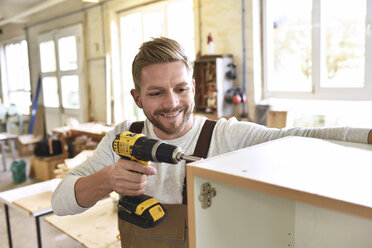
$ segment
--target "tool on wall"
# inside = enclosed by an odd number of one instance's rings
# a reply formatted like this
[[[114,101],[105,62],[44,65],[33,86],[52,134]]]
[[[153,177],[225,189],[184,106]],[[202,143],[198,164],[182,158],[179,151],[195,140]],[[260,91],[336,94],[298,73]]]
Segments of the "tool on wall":
[[[182,160],[195,161],[200,160],[200,158],[193,156],[185,155],[179,147],[165,143],[167,142],[154,139],[150,139],[142,134],[133,133],[128,131],[117,135],[112,144],[114,152],[118,154],[121,158],[136,161],[146,166],[152,162],[162,162],[176,164]],[[143,194],[138,196],[120,196],[118,204],[118,214],[121,219],[135,225],[145,228],[149,228],[154,227],[163,222],[167,216],[166,210],[158,200],[148,195]]]
[[[236,69],[236,65],[232,63],[230,63],[226,66],[228,67],[228,71],[226,73],[226,77],[230,79],[235,80],[237,77]]]
[[[226,91],[225,97],[225,101],[228,103],[235,104],[245,103],[246,101],[246,97],[243,91],[238,87],[232,87]]]

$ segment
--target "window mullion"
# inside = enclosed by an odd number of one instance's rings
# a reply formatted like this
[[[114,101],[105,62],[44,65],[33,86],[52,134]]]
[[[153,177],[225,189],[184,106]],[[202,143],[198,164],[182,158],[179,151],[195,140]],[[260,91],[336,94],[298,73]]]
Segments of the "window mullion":
[[[366,68],[372,68],[372,0],[368,0],[367,3],[366,22],[365,53],[365,85],[366,89],[370,92],[372,91],[372,70]]]
[[[60,61],[59,56],[60,58],[59,51],[59,46],[58,41],[59,37],[58,33],[53,35],[53,39],[55,43],[55,48],[56,70],[56,74],[57,84],[58,90],[57,88],[59,100],[59,108],[63,114],[64,111],[61,89],[61,77],[62,77],[60,69]]]
[[[8,82],[7,75],[7,67],[5,50],[5,46],[2,46],[1,49],[0,54],[1,58],[0,59],[1,73],[2,91],[3,103],[8,106],[9,102],[8,84],[4,82]]]
[[[270,75],[273,70],[273,66],[272,66],[274,58],[273,53],[273,45],[272,41],[273,37],[272,32],[272,26],[269,25],[273,23],[272,16],[269,12],[271,10],[269,7],[269,3],[268,5],[269,0],[264,0],[263,3],[263,30],[264,34],[263,45],[263,55],[265,59],[263,59],[264,73],[263,78],[264,76],[264,94],[266,97],[270,96],[270,92],[269,91],[268,86],[270,83],[271,78]]]
[[[322,21],[322,17],[321,0],[313,0],[312,19],[312,93],[315,94],[320,91],[320,83],[322,79],[322,70],[324,62],[322,58],[324,51],[323,40]]]

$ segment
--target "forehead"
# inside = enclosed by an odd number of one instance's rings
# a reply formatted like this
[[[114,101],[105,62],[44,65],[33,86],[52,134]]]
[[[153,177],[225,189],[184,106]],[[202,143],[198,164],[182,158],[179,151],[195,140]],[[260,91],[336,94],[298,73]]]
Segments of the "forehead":
[[[154,85],[160,86],[169,84],[180,83],[191,82],[192,78],[192,74],[187,69],[186,65],[181,61],[174,61],[176,62],[163,63],[159,63],[146,66],[142,69],[141,74],[141,88],[147,88],[151,86],[156,86]]]

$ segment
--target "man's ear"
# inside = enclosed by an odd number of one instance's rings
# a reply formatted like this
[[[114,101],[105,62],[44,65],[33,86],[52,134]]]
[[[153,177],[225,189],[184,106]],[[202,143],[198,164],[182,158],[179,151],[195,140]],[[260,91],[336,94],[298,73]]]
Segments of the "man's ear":
[[[130,92],[136,104],[139,108],[142,108],[141,100],[140,99],[140,94],[136,91],[138,90],[132,89]]]
[[[192,91],[195,96],[195,81],[196,80],[192,79]]]

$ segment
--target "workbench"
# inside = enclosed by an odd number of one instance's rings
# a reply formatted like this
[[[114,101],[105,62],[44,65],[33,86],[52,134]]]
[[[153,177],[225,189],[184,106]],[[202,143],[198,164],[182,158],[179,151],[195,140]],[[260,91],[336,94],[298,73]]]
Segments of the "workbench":
[[[187,180],[189,231],[190,248],[223,248],[258,247],[262,248],[283,247],[303,247],[310,248],[327,247],[348,248],[352,247],[365,248],[372,248],[372,145],[368,145],[339,142],[334,142],[302,137],[287,137],[192,163],[187,165]]]
[[[98,202],[97,202],[95,206],[80,214],[67,216],[59,216],[52,214],[44,218],[45,221],[81,244],[85,247],[90,248],[120,248],[121,246],[119,238],[117,207],[112,198],[106,198]]]
[[[26,214],[33,216],[35,219],[36,229],[37,243],[37,247],[42,248],[41,238],[40,225],[39,217],[49,214],[53,212],[51,205],[51,198],[54,191],[61,179],[53,179],[48,181],[33,184],[2,192],[0,192],[0,200],[4,205],[7,228],[9,248],[12,248],[13,244],[12,245],[11,225],[9,215],[9,207]]]

